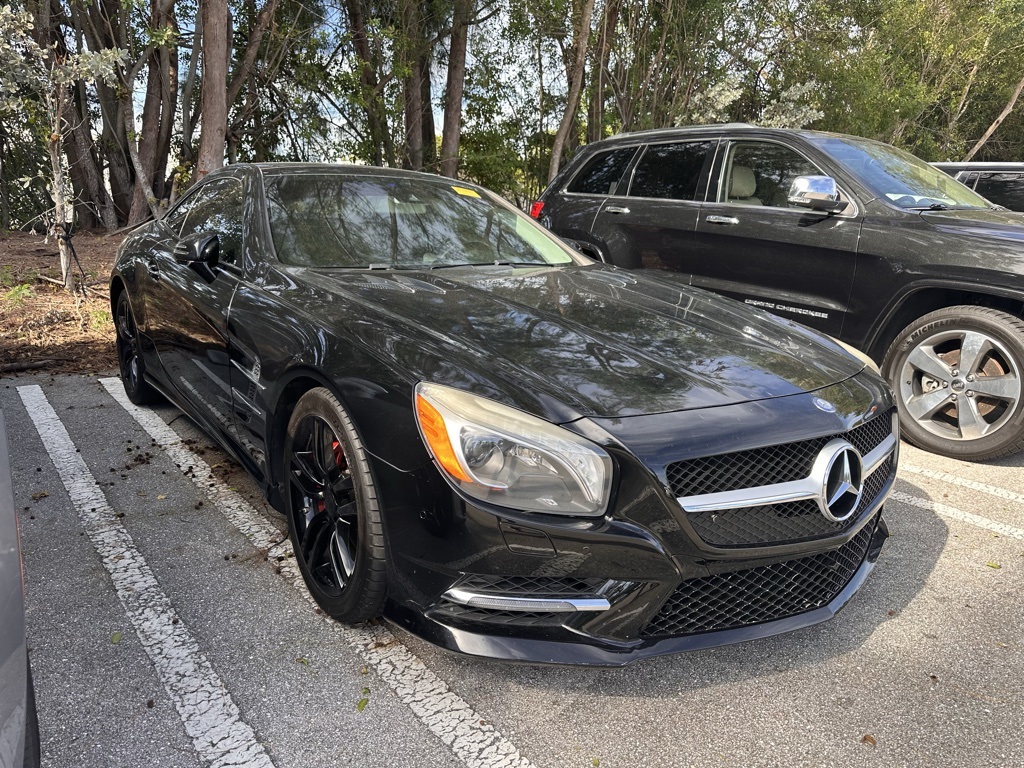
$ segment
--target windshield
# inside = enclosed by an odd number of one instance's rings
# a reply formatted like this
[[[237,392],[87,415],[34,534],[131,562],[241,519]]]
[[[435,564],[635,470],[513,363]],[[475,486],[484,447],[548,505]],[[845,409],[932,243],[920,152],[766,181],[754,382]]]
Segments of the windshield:
[[[854,175],[880,197],[903,209],[992,208],[990,203],[946,174],[907,152],[879,142],[849,137],[830,137],[812,137],[811,141]]]
[[[268,176],[265,184],[272,237],[279,259],[286,264],[309,267],[422,269],[471,264],[529,264],[550,265],[575,263],[569,252],[530,219],[480,190],[445,179],[325,172]]]

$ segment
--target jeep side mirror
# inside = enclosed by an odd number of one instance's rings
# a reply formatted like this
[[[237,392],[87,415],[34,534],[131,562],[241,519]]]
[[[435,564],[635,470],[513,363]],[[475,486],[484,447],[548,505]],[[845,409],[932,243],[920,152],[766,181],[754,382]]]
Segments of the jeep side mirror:
[[[839,213],[849,206],[849,202],[840,200],[838,188],[834,179],[828,176],[799,176],[793,180],[789,193],[788,200],[791,205],[829,213]]]

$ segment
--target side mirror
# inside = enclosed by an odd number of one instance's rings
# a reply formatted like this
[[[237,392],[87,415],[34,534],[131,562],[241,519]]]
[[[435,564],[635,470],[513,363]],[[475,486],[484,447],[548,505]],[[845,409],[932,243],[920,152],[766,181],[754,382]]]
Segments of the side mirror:
[[[828,176],[799,176],[793,180],[789,193],[788,200],[791,205],[829,213],[837,213],[846,209],[850,203],[839,199],[839,192],[835,180]]]
[[[174,248],[174,257],[181,264],[203,264],[211,268],[216,267],[219,261],[220,249],[219,236],[214,233],[207,232],[188,236],[184,239]]]

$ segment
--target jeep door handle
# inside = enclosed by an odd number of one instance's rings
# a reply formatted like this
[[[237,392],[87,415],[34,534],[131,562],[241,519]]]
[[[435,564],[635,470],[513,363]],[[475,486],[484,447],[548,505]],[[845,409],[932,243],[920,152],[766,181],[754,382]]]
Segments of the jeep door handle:
[[[735,225],[739,223],[738,218],[725,216],[713,215],[708,215],[706,218],[706,222],[715,224],[730,225]]]
[[[616,206],[607,206],[604,210],[605,212],[613,214],[626,214],[630,213],[630,209],[628,207]]]

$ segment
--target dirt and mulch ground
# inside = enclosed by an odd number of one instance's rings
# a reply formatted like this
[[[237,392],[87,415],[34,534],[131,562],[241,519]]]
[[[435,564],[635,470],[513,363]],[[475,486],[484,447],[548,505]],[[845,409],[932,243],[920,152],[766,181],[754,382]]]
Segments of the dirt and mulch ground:
[[[20,372],[93,372],[114,369],[117,365],[114,344],[114,331],[107,292],[108,279],[118,245],[123,235],[108,236],[103,233],[79,232],[74,235],[73,243],[86,277],[87,295],[69,293],[53,281],[61,281],[57,244],[54,239],[30,233],[0,231],[0,377]],[[77,265],[73,265],[76,275],[80,276]]]

